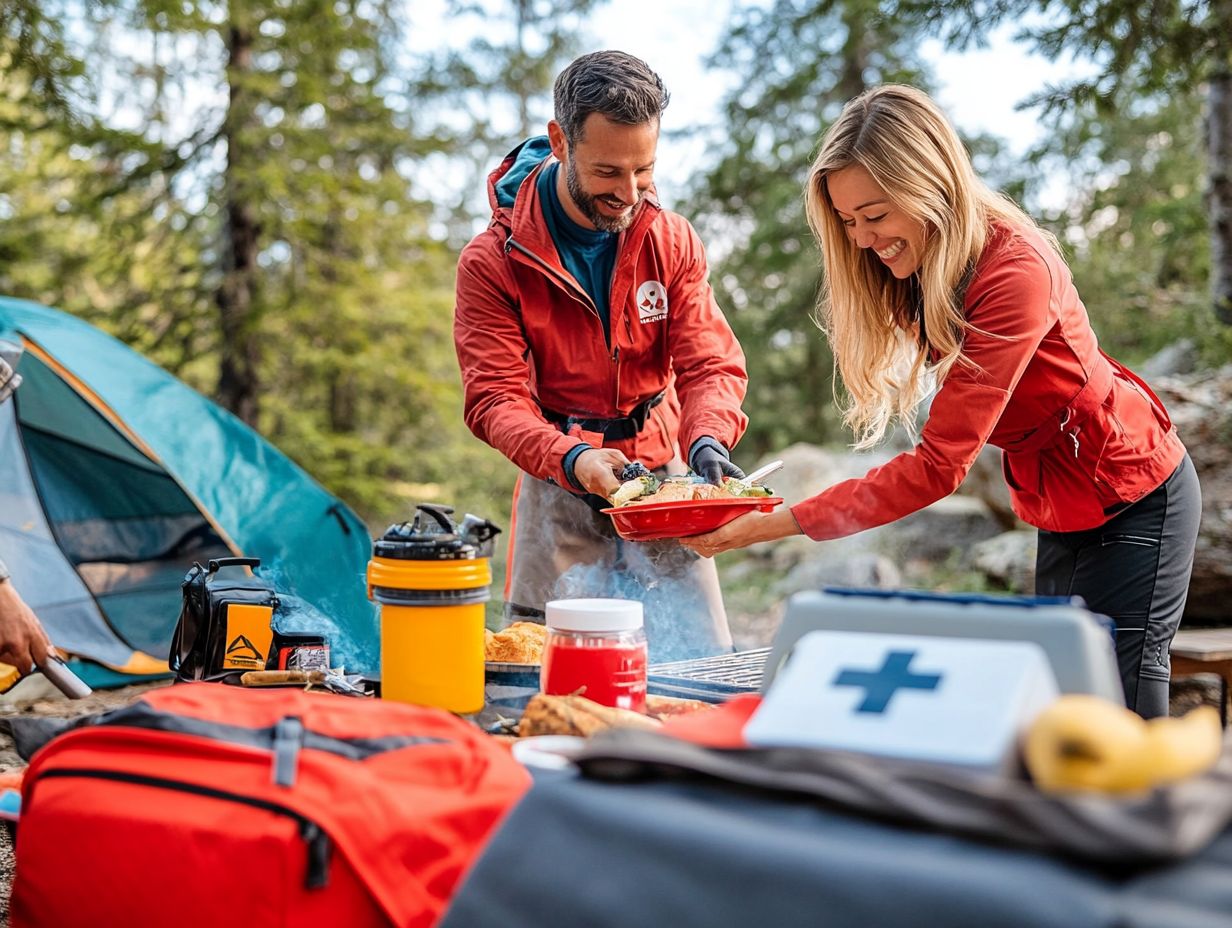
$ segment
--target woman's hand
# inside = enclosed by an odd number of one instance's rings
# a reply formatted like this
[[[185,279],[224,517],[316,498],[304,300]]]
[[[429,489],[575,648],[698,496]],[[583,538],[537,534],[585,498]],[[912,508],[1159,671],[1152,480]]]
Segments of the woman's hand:
[[[10,580],[0,580],[0,661],[13,665],[23,674],[30,673],[34,666],[44,661],[51,650],[51,643],[34,613],[18,594]]]
[[[790,509],[784,508],[777,511],[766,513],[755,511],[747,513],[711,533],[680,539],[681,544],[706,557],[759,542],[770,541],[802,533]]]

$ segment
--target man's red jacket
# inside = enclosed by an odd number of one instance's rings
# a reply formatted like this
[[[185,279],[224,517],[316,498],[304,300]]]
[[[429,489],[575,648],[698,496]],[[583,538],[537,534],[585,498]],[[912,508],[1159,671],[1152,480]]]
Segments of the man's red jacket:
[[[695,440],[707,435],[731,449],[748,424],[740,407],[747,385],[744,356],[712,293],[704,249],[686,219],[660,207],[652,190],[619,240],[610,293],[611,327],[609,348],[595,304],[562,265],[545,223],[536,182],[544,161],[521,183],[512,210],[498,203],[496,184],[513,165],[521,149],[515,149],[488,178],[493,220],[461,253],[457,273],[454,335],[465,391],[465,419],[471,431],[531,475],[569,487],[561,461],[582,440],[600,447],[603,436],[573,428],[569,435],[547,420],[542,410],[580,418],[622,418],[640,404],[666,391],[665,399],[651,410],[639,435],[605,444],[652,468],[667,464],[679,446],[686,453]]]
[[[839,537],[896,520],[956,491],[986,442],[1003,449],[1003,467],[1015,512],[1028,523],[1052,531],[1077,531],[1097,527],[1162,484],[1182,460],[1185,451],[1162,405],[1140,378],[1102,353],[1065,263],[1036,231],[995,227],[963,300],[966,318],[972,327],[964,338],[964,351],[971,365],[956,364],[933,399],[918,445],[859,478],[839,483],[791,508],[804,533],[817,540]]]

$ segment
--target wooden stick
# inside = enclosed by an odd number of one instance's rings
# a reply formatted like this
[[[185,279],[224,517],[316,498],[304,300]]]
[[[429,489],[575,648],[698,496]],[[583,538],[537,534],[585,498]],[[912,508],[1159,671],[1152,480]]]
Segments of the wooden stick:
[[[266,670],[244,672],[240,678],[242,686],[264,686],[297,684],[302,685],[324,685],[326,678],[325,671],[315,670],[308,671],[300,670]]]

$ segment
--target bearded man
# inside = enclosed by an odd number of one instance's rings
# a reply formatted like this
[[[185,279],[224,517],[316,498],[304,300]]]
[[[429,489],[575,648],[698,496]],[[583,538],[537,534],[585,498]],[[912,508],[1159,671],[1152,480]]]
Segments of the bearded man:
[[[748,385],[743,353],[713,296],[703,245],[687,220],[659,205],[653,182],[661,115],[670,98],[660,78],[641,59],[613,50],[578,57],[557,78],[548,135],[528,139],[508,154],[487,179],[493,214],[489,227],[469,243],[459,258],[454,336],[465,390],[465,417],[471,431],[519,467],[505,596],[508,618],[541,618],[547,600],[582,596],[614,596],[643,600],[652,659],[695,657],[731,649],[731,639],[714,566],[674,541],[639,543],[620,540],[603,509],[625,465],[635,460],[658,472],[683,473],[686,463],[711,484],[741,473],[729,456],[748,423],[740,407]]]

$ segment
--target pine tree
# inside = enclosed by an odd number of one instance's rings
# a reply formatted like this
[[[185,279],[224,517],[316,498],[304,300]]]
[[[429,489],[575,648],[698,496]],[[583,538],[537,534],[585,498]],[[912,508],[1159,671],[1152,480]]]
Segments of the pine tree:
[[[85,9],[68,3],[57,11],[89,45],[72,60],[91,59],[90,82],[70,68],[61,86],[80,112],[73,123],[42,131],[32,128],[45,93],[23,108],[16,93],[0,106],[23,120],[21,133],[9,132],[8,149],[23,154],[0,167],[0,187],[12,212],[0,233],[0,246],[11,258],[0,271],[6,290],[62,306],[109,329],[204,391],[219,396],[333,489],[367,513],[384,518],[403,507],[406,494],[449,493],[432,481],[484,486],[483,452],[466,447],[475,467],[448,456],[466,437],[450,336],[453,258],[429,233],[430,205],[415,198],[411,181],[420,158],[437,143],[419,134],[405,79],[387,61],[399,41],[391,4],[338,4],[321,0],[184,4],[134,0]],[[6,87],[30,83],[25,70],[0,66]],[[118,120],[138,129],[113,129]]]
[[[583,50],[586,18],[603,0],[449,0],[448,16],[462,34],[477,33],[462,47],[446,47],[426,61],[416,86],[416,97],[433,118],[435,130],[444,143],[452,169],[464,165],[463,180],[445,214],[454,245],[462,244],[488,220],[484,181],[501,156],[530,135],[544,134],[552,112],[551,91],[557,74]]]
[[[1050,113],[1079,113],[1078,118],[1115,119],[1121,114],[1140,112],[1143,106],[1157,109],[1170,98],[1204,93],[1206,106],[1205,125],[1211,294],[1215,318],[1232,325],[1232,2],[1228,0],[1169,0],[1147,3],[1125,0],[901,0],[893,6],[897,14],[925,19],[955,48],[982,41],[990,32],[1006,23],[1022,24],[1017,36],[1051,59],[1070,54],[1092,60],[1097,66],[1095,74],[1046,89],[1034,99]]]
[[[110,4],[77,5],[42,2],[7,4],[0,39],[0,86],[4,87],[0,133],[8,156],[0,167],[0,192],[6,213],[0,232],[0,290],[53,304],[103,326],[190,380],[195,379],[185,362],[206,352],[194,294],[200,271],[194,256],[202,250],[199,230],[180,213],[171,189],[171,176],[195,155],[192,139],[174,147],[138,130],[113,126],[102,114],[105,98],[118,96],[97,68],[86,69],[84,60],[98,45],[114,11]],[[71,47],[65,36],[68,21],[91,37],[91,48]]]
[[[1210,251],[1203,205],[1204,150],[1201,135],[1201,95],[1192,92],[1154,99],[1127,112],[1100,116],[1089,110],[1078,111],[1032,157],[1040,174],[1055,181],[1063,177],[1070,196],[1057,216],[1044,217],[1068,248],[1073,275],[1102,344],[1112,355],[1132,360],[1142,358],[1187,335],[1208,352],[1221,351],[1220,330],[1202,324],[1211,314],[1206,288],[1210,267]]]

